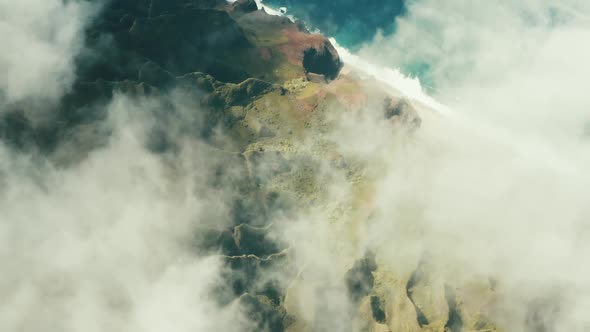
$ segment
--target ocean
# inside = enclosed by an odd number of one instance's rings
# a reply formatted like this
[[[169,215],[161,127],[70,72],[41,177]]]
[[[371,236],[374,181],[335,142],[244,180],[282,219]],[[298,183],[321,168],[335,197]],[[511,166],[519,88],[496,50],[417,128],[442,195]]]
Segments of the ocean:
[[[343,46],[353,51],[357,50],[365,43],[371,42],[375,35],[379,32],[385,35],[391,35],[395,30],[395,18],[406,13],[406,0],[369,0],[361,1],[347,0],[333,1],[311,0],[265,0],[264,3],[274,7],[286,7],[289,14],[305,21],[311,28],[318,29],[324,34],[335,38]]]

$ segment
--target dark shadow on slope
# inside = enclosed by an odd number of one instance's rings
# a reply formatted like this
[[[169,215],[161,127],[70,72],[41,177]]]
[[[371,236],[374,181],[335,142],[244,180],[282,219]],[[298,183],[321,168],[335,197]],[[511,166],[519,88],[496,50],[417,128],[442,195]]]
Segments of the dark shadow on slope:
[[[368,252],[364,258],[357,260],[351,269],[345,274],[345,281],[349,296],[354,303],[358,303],[361,299],[370,293],[374,285],[374,279],[373,272],[377,269],[377,265],[375,261],[375,256],[372,252]]]
[[[417,322],[420,327],[423,327],[429,324],[429,321],[425,315],[422,311],[416,304],[414,300],[413,294],[413,290],[414,286],[420,282],[423,277],[423,273],[421,267],[422,263],[420,263],[418,267],[412,274],[406,286],[406,293],[408,298],[409,298],[415,309]]]
[[[306,71],[310,73],[320,74],[331,80],[337,77],[342,67],[340,60],[333,57],[333,53],[328,50],[328,46],[324,44],[324,47],[318,51],[318,50],[314,48],[310,48],[304,51],[303,66]]]
[[[447,302],[449,310],[448,319],[445,325],[445,331],[456,332],[462,332],[464,323],[461,316],[457,302],[456,297],[455,291],[449,286],[445,284],[445,298]]]
[[[371,296],[370,301],[371,310],[373,319],[377,322],[381,324],[385,324],[386,322],[386,314],[384,310],[383,311],[382,303],[381,299],[377,296]]]

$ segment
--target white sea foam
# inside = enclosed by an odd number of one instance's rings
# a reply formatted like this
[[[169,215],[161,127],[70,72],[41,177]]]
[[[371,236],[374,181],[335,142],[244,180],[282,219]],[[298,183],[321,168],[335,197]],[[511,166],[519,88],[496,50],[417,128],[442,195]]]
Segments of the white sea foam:
[[[357,55],[353,54],[348,50],[340,45],[334,38],[330,38],[331,42],[337,50],[343,62],[350,66],[356,70],[370,76],[392,88],[398,91],[408,98],[415,100],[427,106],[444,114],[451,113],[448,107],[440,103],[430,96],[425,93],[418,78],[408,77],[401,73],[399,69],[394,69],[373,64]]]
[[[285,14],[287,12],[286,8],[282,7],[278,9],[262,4],[262,0],[255,0],[259,9],[263,9],[266,12],[271,15],[278,16],[283,16],[288,17],[291,21],[295,21],[295,19],[293,16]]]
[[[389,87],[399,92],[410,99],[420,103],[443,114],[447,115],[451,113],[449,108],[437,101],[432,97],[425,93],[418,78],[409,77],[401,73],[399,69],[393,69],[376,65],[352,53],[347,49],[339,44],[335,38],[330,38],[330,40],[338,52],[343,62],[355,70],[364,74],[372,77]],[[258,7],[265,10],[270,15],[283,16],[287,16],[294,22],[293,16],[283,14],[280,10],[275,9],[262,3],[262,0],[256,0]]]

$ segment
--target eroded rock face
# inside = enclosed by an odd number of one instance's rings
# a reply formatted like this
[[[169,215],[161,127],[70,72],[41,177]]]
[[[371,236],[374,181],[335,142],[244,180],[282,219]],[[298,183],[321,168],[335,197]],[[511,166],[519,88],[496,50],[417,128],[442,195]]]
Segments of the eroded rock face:
[[[302,62],[306,71],[312,73],[321,74],[330,79],[334,79],[337,77],[342,65],[336,51],[330,43],[325,43],[321,48],[309,48],[305,50]]]

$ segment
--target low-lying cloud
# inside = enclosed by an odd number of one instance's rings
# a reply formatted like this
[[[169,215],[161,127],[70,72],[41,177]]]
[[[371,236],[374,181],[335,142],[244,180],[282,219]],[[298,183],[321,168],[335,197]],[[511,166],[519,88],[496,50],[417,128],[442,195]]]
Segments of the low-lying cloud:
[[[60,97],[63,92],[69,88],[75,77],[74,59],[83,47],[84,39],[83,30],[89,22],[89,18],[97,12],[98,8],[97,4],[81,1],[47,0],[48,1],[30,0],[17,1],[4,0],[0,2],[0,35],[2,35],[2,54],[0,54],[0,71],[2,75],[0,79],[0,102],[4,103],[18,101],[28,97],[35,97],[53,99]]]
[[[276,277],[286,290],[285,306],[317,331],[353,329],[357,305],[346,289],[345,276],[356,260],[373,251],[381,270],[396,272],[401,279],[410,275],[425,256],[436,262],[437,273],[455,286],[464,282],[493,280],[498,290],[498,307],[493,318],[508,330],[535,329],[584,331],[590,324],[585,314],[590,303],[590,270],[582,265],[590,253],[587,243],[590,187],[587,127],[589,116],[585,87],[590,68],[585,62],[590,51],[583,43],[590,34],[586,19],[590,8],[580,0],[555,5],[545,1],[477,3],[459,0],[445,2],[425,0],[412,2],[395,35],[377,38],[358,54],[388,66],[427,65],[427,79],[434,83],[437,97],[451,107],[454,116],[442,116],[418,103],[423,127],[407,133],[383,119],[382,100],[369,100],[361,113],[334,111],[326,132],[314,133],[292,150],[311,154],[313,144],[326,143],[341,155],[342,161],[304,160],[303,165],[316,172],[318,193],[301,208],[273,211],[268,229],[281,248],[286,248],[296,272],[286,277],[281,270],[266,270],[261,279]],[[108,103],[110,139],[79,162],[63,168],[34,154],[22,154],[2,145],[0,149],[0,238],[3,275],[0,281],[0,331],[162,331],[242,331],[252,323],[235,304],[222,305],[212,292],[232,274],[220,253],[197,250],[194,235],[199,229],[232,227],[233,199],[242,194],[233,186],[245,174],[218,173],[217,164],[211,147],[189,133],[200,109],[178,93],[140,100],[118,95]],[[11,51],[0,56],[0,68],[9,74],[0,83],[5,102],[30,97],[59,97],[76,75],[71,62],[82,46],[80,34],[92,10],[78,2],[22,2],[18,5],[0,2],[0,18],[0,32],[13,36],[8,42],[14,50],[25,50],[25,58]],[[166,142],[175,143],[171,151],[149,151],[153,127],[165,123]],[[260,182],[275,175],[281,155],[258,168]],[[180,113],[162,120],[154,114],[167,114],[170,104]],[[213,141],[222,145],[230,140],[221,133]],[[62,154],[79,147],[68,144]],[[531,318],[530,307],[540,307]],[[299,167],[294,157],[288,166]]]
[[[0,251],[3,273],[0,283],[0,330],[9,331],[158,331],[165,329],[184,331],[239,330],[240,313],[231,307],[221,308],[211,292],[222,281],[220,275],[225,268],[219,255],[202,256],[193,246],[195,228],[210,224],[212,218],[218,226],[223,226],[226,193],[208,186],[203,175],[211,171],[209,162],[196,144],[183,152],[185,157],[179,157],[172,166],[159,156],[148,151],[145,146],[146,129],[145,112],[158,103],[141,102],[118,95],[110,105],[112,134],[107,146],[92,152],[84,161],[67,168],[55,168],[50,162],[23,155],[2,147],[0,208],[0,239],[3,244]]]
[[[360,52],[362,56],[384,65],[400,67],[425,66],[424,78],[434,85],[434,95],[452,109],[452,117],[431,116],[425,110],[423,126],[410,146],[392,156],[380,156],[390,164],[381,184],[378,198],[384,221],[373,230],[380,241],[402,242],[399,247],[416,245],[414,239],[394,230],[417,221],[421,226],[419,244],[462,278],[472,274],[493,276],[506,287],[504,309],[513,308],[512,318],[504,322],[510,330],[522,328],[526,319],[516,317],[533,299],[542,298],[561,309],[544,323],[547,329],[581,331],[587,329],[589,322],[579,311],[587,306],[590,271],[583,266],[590,248],[584,242],[590,216],[587,206],[590,180],[587,171],[590,159],[587,131],[590,109],[585,83],[590,72],[587,60],[590,50],[583,41],[590,37],[590,7],[582,1],[549,2],[541,1],[475,3],[461,0],[440,2],[413,1],[406,16],[398,19],[398,31],[391,37],[378,37]],[[408,206],[420,211],[417,220],[398,215]],[[390,227],[393,238],[384,238],[383,227]],[[385,255],[396,250],[392,249],[380,251]],[[368,139],[366,145],[380,144]]]

